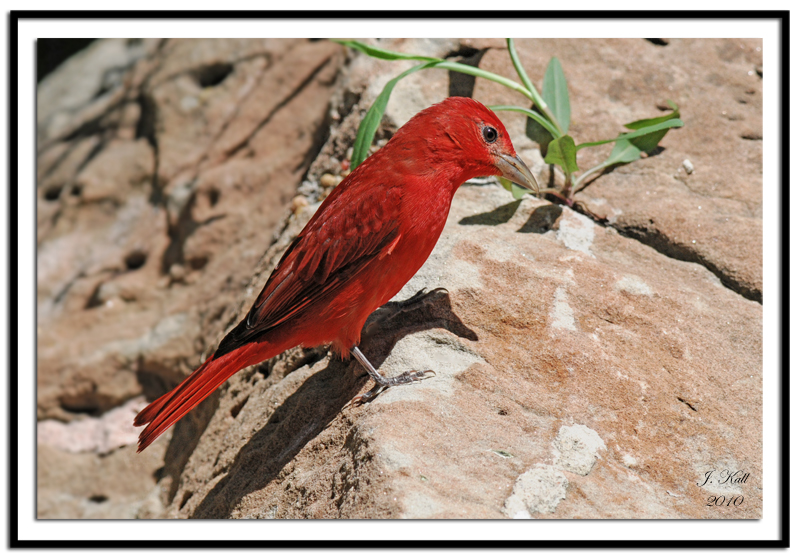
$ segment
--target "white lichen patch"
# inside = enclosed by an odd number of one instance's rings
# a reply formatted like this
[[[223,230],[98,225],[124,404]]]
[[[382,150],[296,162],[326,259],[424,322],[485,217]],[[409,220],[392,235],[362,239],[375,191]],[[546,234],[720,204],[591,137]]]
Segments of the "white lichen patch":
[[[553,305],[550,314],[551,327],[554,329],[559,329],[576,330],[575,321],[573,311],[567,301],[566,289],[562,286],[557,288],[554,296]]]
[[[595,233],[594,230],[595,226],[592,220],[578,213],[565,209],[559,221],[559,226],[556,237],[566,247],[570,249],[582,252],[593,257],[590,248],[593,243]]]
[[[510,518],[531,518],[532,514],[554,513],[560,501],[565,500],[568,483],[566,476],[554,466],[539,464],[518,477],[514,485],[512,493],[504,503],[503,513]]]
[[[554,444],[557,454],[556,466],[577,474],[585,476],[589,474],[597,459],[599,450],[606,450],[606,445],[597,433],[584,425],[561,426]]]
[[[52,446],[61,451],[73,453],[94,452],[101,454],[106,454],[120,447],[135,444],[138,437],[139,430],[133,426],[133,419],[136,415],[146,404],[144,397],[138,397],[128,401],[124,404],[110,410],[97,418],[91,417],[66,423],[55,420],[42,420],[37,423],[37,443]]]
[[[615,283],[614,288],[617,291],[623,291],[631,294],[638,295],[652,296],[653,294],[652,290],[648,284],[643,281],[640,277],[633,275],[627,275]]]
[[[631,468],[637,466],[638,462],[635,457],[632,456],[628,454],[624,454],[622,458],[623,463],[626,467]]]

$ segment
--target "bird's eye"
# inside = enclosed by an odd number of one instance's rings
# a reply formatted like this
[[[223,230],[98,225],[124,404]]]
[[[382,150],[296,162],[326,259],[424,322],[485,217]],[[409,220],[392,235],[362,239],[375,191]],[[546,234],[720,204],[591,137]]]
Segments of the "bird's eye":
[[[486,142],[490,144],[495,142],[498,137],[498,133],[496,129],[490,126],[485,126],[482,131],[483,137]]]

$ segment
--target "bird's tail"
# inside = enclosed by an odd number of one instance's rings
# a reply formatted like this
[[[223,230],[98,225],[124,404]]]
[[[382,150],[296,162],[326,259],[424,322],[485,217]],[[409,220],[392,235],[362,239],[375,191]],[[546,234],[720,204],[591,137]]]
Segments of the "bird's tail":
[[[134,420],[135,427],[150,424],[140,433],[137,453],[141,452],[159,436],[201,402],[237,371],[276,355],[281,350],[276,350],[276,354],[270,354],[261,343],[250,343],[216,358],[212,355],[196,370],[175,388],[150,404],[139,413]]]

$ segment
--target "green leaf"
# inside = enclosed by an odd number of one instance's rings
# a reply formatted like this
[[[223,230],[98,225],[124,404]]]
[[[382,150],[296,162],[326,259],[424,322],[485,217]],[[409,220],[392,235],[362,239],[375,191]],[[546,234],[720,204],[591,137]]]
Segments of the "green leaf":
[[[556,164],[560,165],[568,176],[575,172],[579,171],[576,159],[577,150],[572,136],[565,135],[550,142],[545,162],[549,164]]]
[[[536,122],[547,131],[550,135],[547,139],[547,144],[551,140],[559,135],[555,127],[543,116],[537,112],[522,107],[506,105],[493,105],[488,107],[489,108],[494,111],[506,111],[519,112],[527,115],[532,120]]]
[[[430,61],[443,61],[443,59],[439,58],[407,54],[391,51],[368,45],[359,41],[335,39],[329,39],[333,42],[352,48],[372,57],[387,60],[407,60]]]
[[[604,162],[604,166],[610,166],[616,164],[628,163],[640,159],[641,150],[626,139],[620,139],[615,145],[608,159]]]
[[[566,79],[563,72],[562,66],[557,58],[553,57],[548,65],[544,77],[542,95],[546,103],[559,123],[564,133],[568,133],[571,115],[569,96]]]
[[[649,133],[642,136],[631,139],[629,141],[643,152],[648,153],[657,147],[659,143],[667,133],[668,129]]]
[[[615,142],[617,142],[622,139],[629,140],[647,136],[651,134],[660,134],[659,142],[670,128],[677,127],[681,127],[685,124],[679,119],[671,119],[649,126],[640,128],[635,131],[619,135],[617,138],[592,142],[583,143],[577,146],[577,150],[587,147],[600,145]],[[657,146],[657,141],[653,147]],[[651,137],[648,142],[652,139]]]
[[[502,177],[498,177],[501,184],[506,190],[510,192],[515,200],[519,200],[527,193],[529,193],[529,191],[525,189],[518,186],[512,182]]]
[[[652,151],[671,128],[684,125],[679,119],[672,119],[638,129],[634,132],[622,134],[614,140],[592,143],[597,144],[615,141],[615,145],[611,153],[601,166],[606,167],[618,164],[630,163],[641,158],[641,153]],[[582,144],[576,148],[579,149],[593,144]]]
[[[354,169],[364,161],[367,157],[376,132],[379,126],[392,92],[397,83],[403,78],[417,71],[434,66],[437,62],[430,62],[415,66],[406,71],[389,81],[373,103],[359,126],[355,141],[353,147],[353,153],[351,161],[351,169]]]
[[[663,116],[653,118],[637,120],[623,125],[627,128],[633,130],[637,130],[662,123],[674,119],[680,119],[680,112],[677,105],[672,100],[667,100],[668,104],[673,110],[671,113]]]

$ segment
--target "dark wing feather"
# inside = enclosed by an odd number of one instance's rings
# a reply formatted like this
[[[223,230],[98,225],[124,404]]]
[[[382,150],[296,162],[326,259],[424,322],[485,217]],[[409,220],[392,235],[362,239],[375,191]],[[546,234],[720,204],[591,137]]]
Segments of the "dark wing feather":
[[[285,321],[307,306],[325,296],[331,297],[355,275],[379,255],[381,251],[397,239],[399,232],[399,204],[401,191],[399,187],[366,188],[354,195],[340,195],[323,205],[290,246],[270,276],[247,316],[221,343],[214,356],[218,357],[256,339],[263,333]]]

